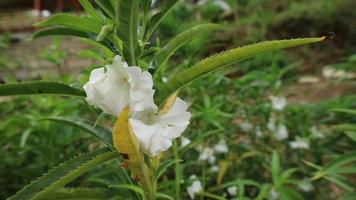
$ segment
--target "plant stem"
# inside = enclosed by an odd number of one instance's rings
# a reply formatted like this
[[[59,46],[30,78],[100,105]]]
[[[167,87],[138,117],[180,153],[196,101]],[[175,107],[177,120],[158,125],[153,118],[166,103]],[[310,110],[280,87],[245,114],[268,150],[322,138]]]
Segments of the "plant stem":
[[[180,200],[180,189],[181,173],[181,167],[180,162],[176,162],[175,165],[175,186],[176,200]],[[179,152],[176,140],[174,141],[173,142],[173,149],[175,160],[179,160]]]

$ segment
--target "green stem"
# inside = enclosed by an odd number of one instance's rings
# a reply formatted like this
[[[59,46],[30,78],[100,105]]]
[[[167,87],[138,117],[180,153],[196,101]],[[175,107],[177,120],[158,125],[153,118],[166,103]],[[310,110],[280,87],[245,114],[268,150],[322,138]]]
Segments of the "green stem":
[[[181,167],[180,162],[176,162],[175,165],[175,188],[176,200],[180,200],[180,190],[181,174]],[[173,142],[173,149],[175,160],[179,160],[179,152],[176,140],[174,141]]]
[[[144,191],[145,199],[150,200],[154,200],[156,197],[156,184],[153,179],[153,173],[152,168],[149,168],[146,164],[143,155],[139,155],[138,164],[137,168],[133,169],[131,167],[131,170],[135,170],[138,174],[137,174],[141,184],[141,186]]]
[[[200,192],[199,194],[202,196],[209,197],[209,199],[224,200],[225,200],[225,198],[211,193],[205,192]]]
[[[206,173],[206,166],[205,162],[203,162],[202,173],[202,185],[204,189],[205,187]],[[203,200],[204,198],[204,192],[202,193],[200,193],[200,199]]]

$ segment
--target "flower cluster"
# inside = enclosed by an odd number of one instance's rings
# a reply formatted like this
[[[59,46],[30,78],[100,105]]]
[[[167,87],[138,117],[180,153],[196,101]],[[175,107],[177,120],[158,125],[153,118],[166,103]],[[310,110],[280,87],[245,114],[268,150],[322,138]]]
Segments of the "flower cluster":
[[[188,106],[182,99],[176,98],[171,108],[166,113],[159,113],[158,108],[154,102],[154,93],[152,75],[146,71],[142,71],[140,67],[134,66],[129,66],[124,62],[120,56],[115,56],[113,63],[104,67],[93,70],[90,75],[89,81],[84,85],[84,89],[87,95],[86,101],[90,104],[98,107],[104,112],[118,117],[124,108],[129,108],[130,115],[129,119],[129,123],[140,145],[141,150],[145,153],[151,156],[155,156],[160,152],[167,150],[172,144],[172,140],[180,136],[188,126],[191,115],[187,110]]]
[[[216,154],[227,154],[229,151],[228,147],[225,140],[224,139],[220,139],[218,143],[212,147],[213,148],[207,146],[205,147],[200,146],[196,149],[200,152],[199,158],[198,156],[198,161],[204,161],[208,162],[211,166],[212,167],[208,170],[213,173],[220,171],[218,165],[216,165]]]

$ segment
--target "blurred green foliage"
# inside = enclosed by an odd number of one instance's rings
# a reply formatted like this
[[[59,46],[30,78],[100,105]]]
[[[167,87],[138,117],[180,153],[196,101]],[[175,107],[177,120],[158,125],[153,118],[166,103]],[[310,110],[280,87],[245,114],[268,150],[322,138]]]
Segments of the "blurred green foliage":
[[[201,57],[219,52],[222,49],[271,38],[319,35],[329,32],[336,32],[336,38],[327,48],[333,51],[318,50],[314,47],[306,48],[305,52],[269,53],[239,64],[239,71],[233,66],[192,84],[181,94],[188,97],[193,115],[192,123],[184,135],[193,141],[187,147],[180,147],[180,141],[176,141],[175,155],[184,161],[168,169],[167,175],[160,177],[164,180],[158,191],[174,196],[173,186],[177,184],[175,179],[179,178],[178,184],[181,188],[182,199],[188,198],[185,190],[191,183],[190,175],[196,174],[203,183],[206,192],[215,194],[222,198],[235,198],[225,192],[228,187],[237,186],[239,199],[276,199],[274,195],[278,194],[280,199],[335,199],[343,195],[337,191],[345,189],[344,199],[348,199],[355,190],[353,179],[340,183],[336,178],[342,179],[338,173],[333,175],[333,182],[326,178],[310,179],[316,174],[320,174],[323,170],[314,166],[325,166],[339,156],[355,151],[355,141],[350,138],[354,130],[333,130],[334,126],[342,124],[356,124],[356,116],[332,111],[336,109],[356,109],[356,95],[348,95],[327,99],[321,99],[309,104],[291,103],[282,111],[274,111],[268,97],[284,95],[284,88],[289,84],[294,84],[300,73],[296,70],[301,64],[321,62],[317,65],[335,64],[335,68],[355,71],[355,52],[354,23],[350,23],[355,16],[353,0],[339,0],[331,1],[317,0],[312,2],[305,0],[292,1],[264,0],[233,0],[225,1],[231,10],[226,10],[211,0],[203,4],[192,3],[188,1],[180,4],[163,22],[158,31],[157,41],[163,41],[197,23],[216,22],[226,25],[225,31],[212,35],[195,39],[178,51],[169,65],[191,66]],[[47,170],[70,157],[97,147],[99,144],[89,138],[87,134],[72,127],[41,120],[42,117],[63,116],[81,119],[89,119],[104,124],[110,124],[110,119],[103,115],[98,119],[91,118],[99,111],[90,109],[84,101],[66,98],[32,96],[0,99],[0,132],[2,137],[0,144],[2,148],[0,164],[0,198],[7,197]],[[202,148],[216,145],[220,139],[224,139],[229,149],[229,153],[216,155],[219,172],[209,171],[211,164],[203,161],[197,161]],[[89,186],[94,183],[114,182],[109,174],[116,169],[111,165],[106,165],[99,177],[89,176],[85,179],[78,180],[75,184]],[[289,138],[282,141],[277,140],[267,126],[272,115],[276,118],[277,123],[283,123],[289,131]],[[49,47],[44,53],[42,57],[58,65],[65,55],[55,42],[53,48]],[[80,76],[63,76],[56,79],[67,82],[77,81],[81,86],[87,79],[90,69],[84,69]],[[309,149],[292,149],[290,143],[299,137],[307,139],[309,143]],[[81,52],[79,56],[94,58],[100,58],[100,52],[88,50]],[[0,41],[0,48],[7,49],[9,42],[6,35]],[[0,65],[11,63],[2,55]],[[240,124],[250,124],[252,128],[245,130]],[[335,57],[335,51],[341,51],[344,57]],[[340,85],[349,80],[354,84],[355,79],[335,82]],[[355,165],[347,162],[351,172]],[[309,188],[300,187],[304,184],[308,184]]]

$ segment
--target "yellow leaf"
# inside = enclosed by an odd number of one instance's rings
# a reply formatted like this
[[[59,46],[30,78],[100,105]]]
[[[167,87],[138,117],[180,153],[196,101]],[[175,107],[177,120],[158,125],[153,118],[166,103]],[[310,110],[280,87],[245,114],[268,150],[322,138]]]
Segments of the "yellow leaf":
[[[122,154],[124,159],[126,159],[124,164],[131,170],[131,177],[134,179],[139,181],[146,190],[152,191],[153,187],[151,178],[152,174],[151,170],[149,169],[144,160],[143,154],[139,150],[139,145],[137,139],[131,129],[129,122],[129,109],[125,108],[120,114],[114,126],[112,131],[113,139],[114,146],[120,154]]]
[[[220,185],[226,173],[229,166],[229,162],[225,160],[221,161],[218,163],[219,169],[217,177],[217,181],[218,185]]]
[[[137,143],[137,140],[134,134],[132,133],[131,128],[128,121],[129,119],[129,109],[125,108],[120,114],[113,128],[113,140],[114,146],[117,150],[117,151],[125,156],[122,157],[128,157],[127,160],[129,162],[138,162],[139,158],[139,147]]]
[[[159,112],[160,114],[164,114],[167,113],[174,103],[178,94],[178,90],[177,92],[173,93],[167,100],[163,106],[160,110]]]

